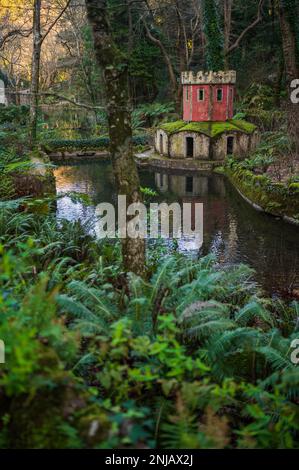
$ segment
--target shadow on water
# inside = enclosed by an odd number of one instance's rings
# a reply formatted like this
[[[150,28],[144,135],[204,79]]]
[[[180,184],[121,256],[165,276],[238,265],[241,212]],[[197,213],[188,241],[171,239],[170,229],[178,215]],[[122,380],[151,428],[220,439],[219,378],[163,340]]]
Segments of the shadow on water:
[[[299,245],[298,241],[299,229],[269,216],[256,211],[242,199],[226,178],[220,175],[212,174],[164,173],[144,171],[140,173],[142,186],[150,187],[158,192],[158,201],[203,203],[204,217],[204,239],[200,254],[215,253],[220,263],[227,264],[243,263],[247,264],[256,270],[255,280],[270,294],[286,295],[291,292],[299,295]],[[79,219],[85,222],[89,220],[95,220],[95,206],[100,202],[109,202],[116,204],[117,199],[111,166],[106,163],[94,163],[89,164],[59,167],[55,170],[57,193],[62,194],[69,191],[75,191],[87,194],[91,197],[93,204],[89,206],[72,202],[68,197],[58,200],[58,217],[73,220]]]

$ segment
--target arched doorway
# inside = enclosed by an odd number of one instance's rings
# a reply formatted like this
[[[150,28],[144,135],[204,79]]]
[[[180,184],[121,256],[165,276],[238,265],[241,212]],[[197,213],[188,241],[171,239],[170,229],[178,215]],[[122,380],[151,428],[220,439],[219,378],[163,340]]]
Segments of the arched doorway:
[[[162,154],[164,153],[163,138],[163,134],[160,134],[160,153]]]
[[[186,157],[189,158],[194,158],[194,138],[192,137],[187,137],[186,140]]]
[[[227,138],[227,155],[231,155],[233,154],[234,144],[234,137],[230,136],[228,137]]]

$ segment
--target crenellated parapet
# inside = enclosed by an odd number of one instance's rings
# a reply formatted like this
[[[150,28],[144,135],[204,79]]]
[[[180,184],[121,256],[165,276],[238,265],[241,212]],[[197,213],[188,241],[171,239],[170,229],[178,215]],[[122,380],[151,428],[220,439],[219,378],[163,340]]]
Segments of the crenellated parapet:
[[[182,72],[181,77],[181,81],[183,85],[191,85],[224,84],[236,84],[236,71],[231,70],[229,71],[216,71],[218,72],[210,71],[206,71],[208,72],[202,71],[194,72],[190,71]]]

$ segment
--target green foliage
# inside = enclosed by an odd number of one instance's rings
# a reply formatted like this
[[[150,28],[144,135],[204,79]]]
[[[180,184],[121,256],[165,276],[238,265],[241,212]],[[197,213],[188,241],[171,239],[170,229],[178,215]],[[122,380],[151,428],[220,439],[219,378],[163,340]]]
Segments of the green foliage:
[[[240,103],[238,103],[239,115],[243,117],[240,119],[246,118],[258,126],[259,129],[264,132],[271,131],[276,131],[285,128],[286,122],[286,113],[281,109],[276,109],[275,104],[277,99],[273,86],[253,82],[246,90],[243,95]]]
[[[23,126],[27,124],[29,115],[29,107],[24,105],[20,106],[12,105],[5,107],[0,107],[0,126],[7,123],[13,123],[16,125]]]
[[[163,448],[298,448],[298,370],[290,361],[291,341],[297,337],[298,303],[290,304],[260,298],[251,279],[252,271],[243,265],[220,270],[212,256],[194,260],[177,253],[170,255],[153,248],[149,249],[146,279],[142,279],[130,273],[122,273],[119,243],[100,242],[87,235],[88,228],[76,223],[57,221],[54,216],[22,211],[28,199],[1,202],[0,207],[0,338],[4,340],[6,348],[6,363],[0,367],[1,400],[0,447],[24,448],[134,448],[138,447]],[[145,191],[147,197],[155,196]]]
[[[79,139],[73,140],[61,139],[49,140],[45,142],[43,146],[47,151],[64,150],[84,150],[93,150],[108,149],[110,141],[109,137],[98,137],[100,138],[88,139]],[[145,145],[148,140],[148,135],[137,135],[133,137],[133,141],[134,145]]]
[[[156,125],[160,121],[174,111],[174,107],[173,103],[167,103],[163,104],[159,103],[151,103],[153,104],[148,104],[137,107],[132,113],[133,129],[138,129],[142,124],[146,124],[151,127]]]
[[[4,148],[6,149],[0,147],[0,200],[12,198],[14,195],[15,197],[16,190],[13,176],[26,170],[30,167],[30,162],[24,156],[23,158],[17,155],[16,151],[12,148]]]
[[[204,0],[203,5],[204,30],[206,37],[207,42],[206,49],[206,66],[208,70],[218,71],[223,70],[224,66],[223,38],[223,34],[220,27],[220,21],[219,17],[218,6],[215,0]]]

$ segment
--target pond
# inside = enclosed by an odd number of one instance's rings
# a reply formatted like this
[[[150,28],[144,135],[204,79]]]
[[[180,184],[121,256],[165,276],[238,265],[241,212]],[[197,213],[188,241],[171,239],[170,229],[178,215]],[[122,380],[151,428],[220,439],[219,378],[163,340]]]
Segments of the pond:
[[[299,229],[265,214],[256,211],[242,199],[234,188],[224,176],[215,174],[189,173],[173,173],[146,171],[142,170],[140,174],[142,186],[154,189],[158,194],[157,201],[174,202],[203,202],[204,226],[203,244],[198,255],[214,253],[220,263],[227,265],[244,262],[256,270],[255,281],[271,296],[286,296],[290,293],[299,297]],[[58,201],[57,212],[58,217],[96,224],[95,207],[99,202],[111,202],[116,205],[117,195],[115,190],[112,169],[110,163],[91,163],[56,167],[55,172],[57,193],[61,194],[73,191],[88,194],[93,204],[87,206],[79,202],[74,202],[68,197],[63,197]],[[187,251],[189,246],[183,240],[180,244],[180,249]]]

